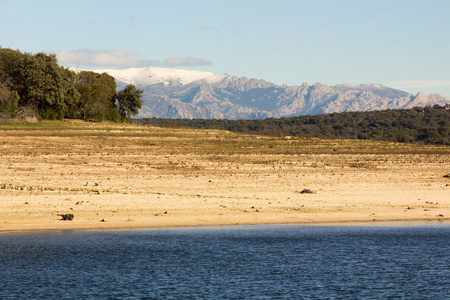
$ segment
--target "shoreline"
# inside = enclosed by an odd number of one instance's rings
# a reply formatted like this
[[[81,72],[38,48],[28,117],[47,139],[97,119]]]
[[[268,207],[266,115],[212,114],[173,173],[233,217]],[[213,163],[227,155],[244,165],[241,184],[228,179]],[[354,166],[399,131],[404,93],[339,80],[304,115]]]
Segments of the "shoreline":
[[[450,226],[450,218],[442,218],[438,219],[414,219],[392,220],[369,220],[363,221],[359,220],[337,221],[313,221],[297,223],[253,223],[231,224],[220,224],[222,223],[203,225],[173,225],[169,226],[161,225],[144,226],[146,225],[128,226],[124,226],[118,227],[116,223],[109,226],[95,227],[85,226],[79,226],[60,228],[53,227],[34,229],[17,228],[0,230],[0,235],[23,234],[31,234],[54,233],[69,231],[103,232],[120,231],[133,231],[148,230],[167,229],[190,228],[231,227],[260,226],[370,226],[388,226],[392,227],[405,226],[426,226],[443,225]]]

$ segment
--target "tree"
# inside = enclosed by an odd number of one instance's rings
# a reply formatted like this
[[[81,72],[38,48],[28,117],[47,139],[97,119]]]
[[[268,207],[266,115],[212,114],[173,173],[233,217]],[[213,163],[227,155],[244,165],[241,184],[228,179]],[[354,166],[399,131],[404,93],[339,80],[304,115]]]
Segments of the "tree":
[[[23,53],[9,49],[0,47],[0,114],[11,117],[20,116],[39,116],[44,119],[62,119],[66,117],[97,121],[110,120],[117,122],[129,119],[131,115],[136,115],[142,106],[142,91],[131,85],[126,87],[118,96],[116,90],[117,86],[114,78],[106,73],[100,74],[88,71],[83,71],[76,73],[63,67],[59,66],[55,55],[42,53],[34,54]]]
[[[130,119],[131,116],[138,114],[139,110],[142,106],[143,103],[142,98],[143,90],[137,89],[135,85],[129,84],[131,85],[126,86],[123,90],[119,91],[117,97],[117,101],[119,112],[123,119]]]
[[[14,72],[18,73],[16,72],[20,69],[17,66],[21,59],[21,54],[16,51],[10,49],[4,48],[0,48],[0,116],[5,117],[15,117],[17,113],[18,106],[20,97],[17,91],[17,85],[14,80]]]
[[[9,49],[0,49],[0,61],[2,62],[4,71],[9,75],[12,80],[12,90],[16,91],[19,98],[18,105],[22,108],[26,107],[30,108],[37,113],[44,119],[62,119],[67,111],[66,101],[67,91],[70,87],[70,83],[67,77],[69,73],[66,69],[58,65],[55,54],[48,55],[44,53],[32,54],[24,53],[23,55],[20,51],[16,51]]]
[[[0,117],[14,117],[16,116],[19,97],[16,91],[12,90],[13,85],[12,84],[12,79],[6,71],[5,72],[3,61],[0,60]]]
[[[115,106],[116,96],[117,96],[115,79],[106,73],[100,74],[90,71],[82,71],[77,74],[75,86],[80,95],[80,100],[77,106],[78,116],[86,120],[90,119],[97,121],[102,121],[106,119],[116,121],[114,116],[117,111],[117,107]]]
[[[66,117],[74,119],[75,118],[79,118],[79,107],[81,99],[81,95],[75,86],[77,74],[73,71],[66,69],[67,77],[66,75],[68,85],[68,89],[67,89],[65,97],[65,101],[67,106],[67,110],[65,114]]]

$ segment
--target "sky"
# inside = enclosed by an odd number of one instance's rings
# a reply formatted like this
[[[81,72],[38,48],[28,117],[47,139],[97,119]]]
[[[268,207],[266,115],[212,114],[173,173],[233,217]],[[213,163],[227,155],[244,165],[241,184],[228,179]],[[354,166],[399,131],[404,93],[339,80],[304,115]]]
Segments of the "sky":
[[[133,67],[153,67],[197,70],[264,80],[278,84],[295,85],[321,83],[326,85],[376,83],[403,90],[415,94],[420,91],[426,94],[437,93],[450,99],[450,0],[272,0],[161,0],[157,1],[149,0],[0,0],[0,46],[29,53],[55,53],[61,66],[89,69],[123,69]]]

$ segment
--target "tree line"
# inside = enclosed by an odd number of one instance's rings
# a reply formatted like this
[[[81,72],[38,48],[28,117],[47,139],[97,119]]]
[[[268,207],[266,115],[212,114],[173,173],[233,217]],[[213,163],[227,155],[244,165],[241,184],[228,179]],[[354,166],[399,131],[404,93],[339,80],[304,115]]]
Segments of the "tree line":
[[[56,55],[43,53],[31,54],[5,48],[0,48],[0,117],[7,118],[14,118],[26,116],[34,116],[43,119],[56,119],[73,118],[98,121],[110,120],[116,122],[129,121],[131,117],[137,114],[142,105],[142,90],[137,89],[134,85],[129,85],[119,92],[116,91],[117,87],[114,78],[106,73],[100,74],[90,71],[84,71],[76,72],[58,65]]]
[[[231,120],[183,119],[166,119],[150,118],[133,121],[154,126],[199,128],[206,129],[220,129],[234,132],[251,133],[269,135],[302,136],[325,138],[367,139],[409,143],[416,143],[442,145],[450,145],[450,104],[443,107],[436,106],[418,107],[402,110],[401,109],[364,112],[349,112],[279,118],[272,118],[253,120]]]

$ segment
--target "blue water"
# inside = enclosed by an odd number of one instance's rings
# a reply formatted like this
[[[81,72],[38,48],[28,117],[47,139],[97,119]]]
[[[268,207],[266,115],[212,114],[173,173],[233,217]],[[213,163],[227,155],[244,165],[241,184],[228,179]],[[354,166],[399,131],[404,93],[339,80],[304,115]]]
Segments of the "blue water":
[[[396,226],[272,226],[205,227],[99,232],[68,231],[53,233],[0,235],[0,299],[6,299],[450,299],[450,225]]]

